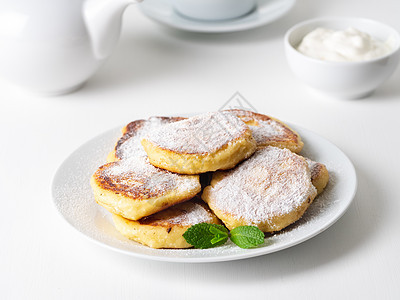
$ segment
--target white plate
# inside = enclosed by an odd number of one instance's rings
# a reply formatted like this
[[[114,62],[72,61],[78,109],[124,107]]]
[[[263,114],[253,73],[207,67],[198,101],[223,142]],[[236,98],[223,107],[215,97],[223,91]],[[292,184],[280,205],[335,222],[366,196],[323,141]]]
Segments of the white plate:
[[[152,249],[129,240],[117,232],[112,223],[111,214],[104,209],[95,202],[89,182],[91,176],[98,167],[104,163],[108,152],[112,149],[120,135],[120,128],[114,129],[98,136],[84,144],[68,157],[57,171],[53,182],[52,189],[55,206],[68,223],[85,236],[103,246],[122,253],[137,257],[155,260],[175,262],[211,262],[235,260],[258,256],[278,251],[296,245],[309,239],[322,232],[336,222],[345,212],[354,198],[357,184],[355,169],[345,154],[332,143],[310,131],[294,125],[289,125],[300,134],[305,144],[302,154],[326,165],[330,174],[330,180],[324,192],[316,198],[303,217],[297,222],[281,232],[265,239],[265,243],[258,248],[244,250],[230,243],[211,249]]]
[[[147,0],[139,5],[143,13],[152,19],[162,24],[175,28],[189,31],[200,32],[229,32],[246,30],[258,27],[272,22],[278,19],[287,13],[294,5],[297,0],[258,0],[256,9],[242,17],[234,19],[222,21],[201,21],[188,18],[176,13],[168,0]]]

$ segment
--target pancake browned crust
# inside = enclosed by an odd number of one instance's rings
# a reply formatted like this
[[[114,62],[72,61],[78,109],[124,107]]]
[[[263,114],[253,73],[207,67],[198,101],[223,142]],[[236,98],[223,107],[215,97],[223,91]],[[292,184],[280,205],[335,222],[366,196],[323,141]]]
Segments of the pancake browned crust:
[[[128,158],[134,156],[147,156],[141,144],[141,139],[145,136],[150,132],[166,124],[186,119],[182,117],[172,117],[154,116],[145,120],[143,119],[133,121],[128,124],[122,128],[122,136],[117,142],[112,152],[110,152],[107,158],[107,161],[110,162]]]
[[[311,173],[311,178],[312,184],[316,187],[318,194],[318,195],[322,193],[326,186],[329,180],[329,174],[327,169],[325,165],[321,163],[313,161],[307,158],[305,158]]]
[[[117,230],[126,237],[135,241],[153,248],[188,248],[192,247],[183,237],[183,235],[189,227],[199,223],[205,223],[220,224],[221,222],[200,198],[196,197],[190,200],[136,221],[129,220],[117,215],[113,215],[114,224]]]
[[[129,219],[136,220],[192,198],[201,190],[199,176],[193,175],[192,176],[176,174],[157,168],[152,165],[143,157],[134,157],[132,158],[109,163],[102,166],[93,174],[91,181],[91,186],[93,190],[95,199],[98,203],[113,213],[117,214]]]
[[[150,163],[158,167],[174,172],[182,174],[198,174],[223,169],[230,169],[240,162],[253,154],[256,148],[256,143],[248,126],[238,118],[229,112],[220,112],[222,111],[195,116],[181,121],[165,125],[152,132],[142,140],[142,144],[149,158]]]
[[[215,172],[210,185],[203,190],[202,198],[229,229],[244,225],[253,225],[265,232],[273,232],[278,231],[297,221],[301,217],[317,195],[316,188],[312,185],[310,171],[304,158],[286,149],[269,146],[259,150],[250,158],[231,170]]]
[[[249,126],[252,131],[252,134],[257,143],[257,148],[262,148],[268,146],[273,146],[281,148],[286,148],[298,154],[302,149],[304,145],[299,134],[282,121],[269,116],[249,111],[238,109],[233,109],[228,111],[234,114]]]

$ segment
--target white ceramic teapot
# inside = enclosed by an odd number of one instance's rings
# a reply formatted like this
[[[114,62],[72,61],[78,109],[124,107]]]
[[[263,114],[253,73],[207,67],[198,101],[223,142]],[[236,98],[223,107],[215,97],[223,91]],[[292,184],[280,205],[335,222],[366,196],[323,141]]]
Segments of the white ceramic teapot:
[[[142,0],[1,0],[0,5],[0,76],[18,85],[38,93],[53,95],[67,93],[77,89],[87,81],[110,54],[118,40],[120,32],[122,15],[126,7]]]

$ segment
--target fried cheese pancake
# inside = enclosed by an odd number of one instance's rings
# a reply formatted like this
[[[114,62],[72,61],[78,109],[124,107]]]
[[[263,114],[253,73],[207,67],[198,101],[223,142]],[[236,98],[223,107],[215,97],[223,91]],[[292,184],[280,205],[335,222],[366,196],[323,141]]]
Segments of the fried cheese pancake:
[[[305,158],[306,161],[310,170],[312,184],[316,187],[318,195],[322,193],[322,192],[325,188],[329,180],[329,174],[327,169],[325,165],[321,163],[313,161],[307,158]]]
[[[128,158],[134,156],[147,156],[141,144],[141,139],[148,134],[154,130],[166,124],[186,119],[181,117],[164,117],[154,116],[144,120],[136,120],[126,125],[122,130],[122,136],[117,142],[112,152],[108,155],[107,160],[109,162]]]
[[[171,206],[193,198],[201,189],[198,175],[183,175],[169,172],[155,167],[148,162],[146,158],[140,157],[134,157],[124,160],[108,163],[100,167],[94,174],[91,179],[91,186],[93,190],[96,202],[101,205],[111,212],[132,220],[136,220],[167,208]]]
[[[250,158],[231,170],[215,172],[210,185],[203,190],[202,198],[216,215],[230,230],[236,227],[244,225],[254,225],[264,232],[276,232],[297,221],[301,217],[317,195],[317,190],[312,184],[310,171],[304,158],[288,150],[275,147],[269,146],[259,150]]]
[[[199,223],[205,223],[220,224],[221,222],[200,198],[196,197],[190,200],[136,221],[129,220],[114,214],[113,218],[116,229],[124,236],[132,240],[153,248],[188,248],[193,247],[187,243],[183,236],[187,229],[192,226]]]
[[[253,154],[256,148],[256,143],[248,126],[237,117],[230,113],[220,111],[196,116],[180,121],[165,125],[150,133],[142,140],[142,144],[149,158],[150,163],[157,167],[181,174],[198,174],[223,169],[228,169],[233,167],[241,161],[247,158]]]
[[[302,149],[304,145],[298,133],[280,120],[261,114],[249,111],[238,109],[227,110],[227,111],[233,113],[249,126],[252,131],[252,134],[257,143],[257,148],[262,148],[268,146],[273,146],[281,148],[286,148],[298,154]]]

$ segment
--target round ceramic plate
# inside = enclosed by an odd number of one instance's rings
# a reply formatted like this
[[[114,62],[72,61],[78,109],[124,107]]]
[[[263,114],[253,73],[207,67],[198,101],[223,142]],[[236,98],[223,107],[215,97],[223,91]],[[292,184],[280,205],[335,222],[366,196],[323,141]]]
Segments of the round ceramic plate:
[[[222,246],[210,249],[154,249],[141,245],[122,236],[113,226],[111,214],[95,202],[89,182],[91,176],[98,167],[105,163],[107,154],[111,151],[120,135],[120,128],[114,129],[104,133],[87,142],[70,155],[59,168],[53,181],[52,190],[55,206],[68,223],[85,236],[103,246],[125,254],[137,257],[155,260],[175,262],[211,262],[235,260],[258,256],[278,251],[296,245],[309,239],[322,232],[336,222],[345,212],[354,198],[357,184],[355,169],[345,154],[332,143],[310,131],[294,125],[289,125],[299,133],[303,140],[305,145],[301,154],[311,159],[325,164],[330,174],[330,180],[324,192],[317,197],[301,219],[281,232],[267,237],[264,244],[257,248],[244,250],[229,242]]]
[[[140,4],[141,11],[150,18],[162,24],[175,28],[188,31],[199,32],[229,32],[246,30],[258,27],[272,22],[278,19],[287,13],[294,5],[297,0],[257,0],[257,7],[251,12],[242,17],[229,20],[219,21],[201,21],[188,18],[176,13],[168,0],[146,0]]]

